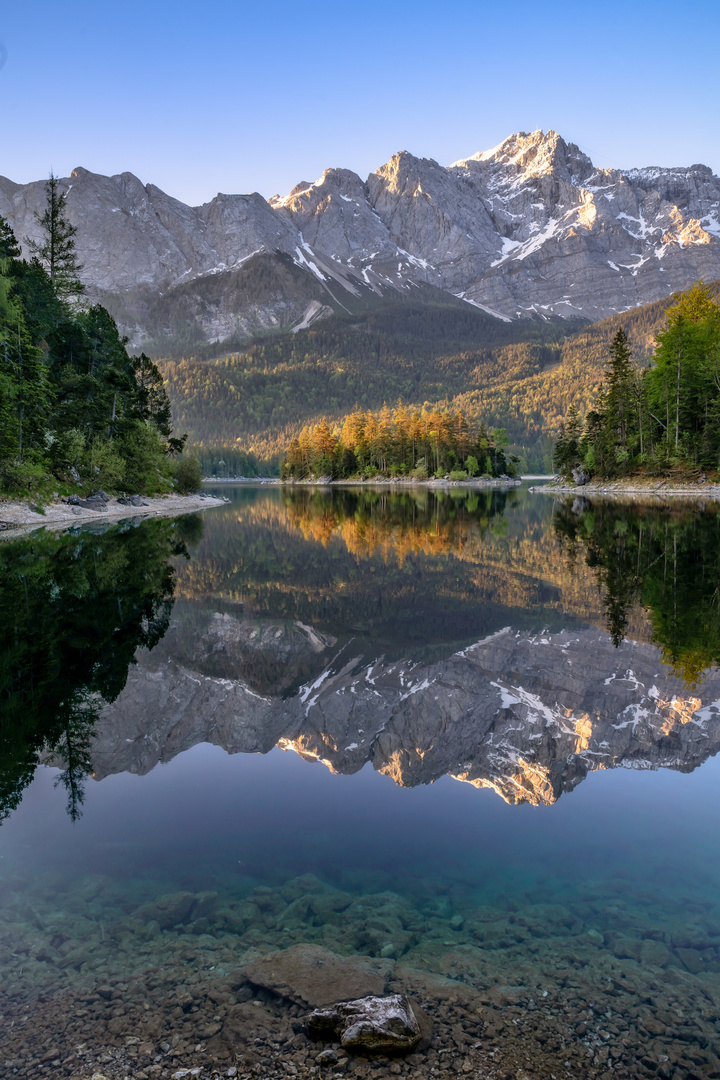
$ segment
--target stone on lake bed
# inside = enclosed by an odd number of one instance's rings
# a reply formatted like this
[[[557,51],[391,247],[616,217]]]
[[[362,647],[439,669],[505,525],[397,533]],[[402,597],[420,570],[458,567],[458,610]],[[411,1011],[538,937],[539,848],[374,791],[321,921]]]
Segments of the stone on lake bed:
[[[161,930],[171,928],[186,921],[196,900],[195,894],[185,891],[164,895],[152,902],[143,905],[134,912],[134,918],[147,922],[156,921]]]
[[[389,1055],[410,1054],[420,1044],[422,1037],[421,1030],[409,1001],[404,995],[395,994],[386,996],[369,996],[356,1000],[340,1002],[326,1008],[315,1010],[308,1019],[309,1036],[317,1041],[339,1039],[344,1049],[356,1053]]]
[[[269,990],[296,1003],[316,1007],[343,1000],[384,994],[386,981],[394,965],[391,961],[360,956],[344,957],[318,945],[300,944],[281,951],[271,953],[252,962],[244,968],[244,975],[253,985]]]

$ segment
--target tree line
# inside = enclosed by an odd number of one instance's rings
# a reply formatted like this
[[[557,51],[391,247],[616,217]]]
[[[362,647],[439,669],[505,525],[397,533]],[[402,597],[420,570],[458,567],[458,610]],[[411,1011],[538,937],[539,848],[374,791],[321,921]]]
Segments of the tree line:
[[[720,462],[720,308],[706,285],[699,281],[683,294],[674,296],[675,303],[666,310],[666,326],[657,334],[654,355],[650,365],[635,361],[626,331],[620,327],[612,340],[606,365],[604,382],[592,407],[582,420],[577,407],[570,407],[555,447],[553,462],[558,472],[581,479],[593,477],[611,478],[639,472],[656,475],[674,471],[697,473],[718,469]]]
[[[22,259],[20,244],[6,220],[0,217],[0,493],[48,495],[53,487],[67,491],[93,487],[149,493],[196,487],[200,480],[199,465],[182,454],[185,439],[173,437],[170,404],[159,368],[145,355],[131,356],[115,322],[103,306],[86,302],[75,250],[75,227],[67,220],[65,200],[57,179],[52,174],[46,186],[45,214],[36,215],[43,239],[31,244],[32,259]]]
[[[318,424],[303,427],[299,436],[291,441],[281,468],[282,478],[299,480],[311,477],[327,476],[334,479],[354,477],[371,478],[381,475],[419,479],[449,476],[456,481],[476,476],[515,475],[516,459],[505,454],[507,440],[505,430],[488,431],[482,423],[470,425],[462,412],[432,408],[411,409],[400,403],[393,410],[385,406],[378,412],[357,410],[332,426],[323,418]]]

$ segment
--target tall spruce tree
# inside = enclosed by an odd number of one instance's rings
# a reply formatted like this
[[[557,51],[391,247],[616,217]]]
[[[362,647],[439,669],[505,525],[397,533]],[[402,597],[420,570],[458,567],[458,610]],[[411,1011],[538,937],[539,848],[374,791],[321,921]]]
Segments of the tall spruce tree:
[[[80,296],[85,289],[79,277],[83,267],[78,263],[75,250],[75,238],[78,228],[70,223],[66,215],[66,205],[67,193],[60,190],[58,179],[51,170],[46,186],[46,208],[42,215],[36,213],[35,218],[45,234],[42,242],[27,240],[31,250],[46,269],[58,295],[65,300]]]
[[[609,360],[606,370],[606,379],[604,399],[601,406],[604,416],[606,433],[611,444],[627,452],[629,429],[635,417],[632,353],[627,335],[624,329],[620,328],[611,342]]]

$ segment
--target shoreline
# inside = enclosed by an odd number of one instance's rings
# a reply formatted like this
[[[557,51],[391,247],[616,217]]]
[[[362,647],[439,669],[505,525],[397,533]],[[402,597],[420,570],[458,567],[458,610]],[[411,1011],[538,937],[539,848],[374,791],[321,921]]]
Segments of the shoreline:
[[[145,505],[131,506],[120,504],[113,500],[107,502],[105,511],[97,511],[71,505],[55,500],[44,507],[45,513],[40,513],[31,509],[28,501],[0,502],[0,538],[11,540],[40,528],[63,529],[76,525],[93,522],[143,517],[177,516],[225,505],[225,499],[210,495],[197,494],[184,496],[174,495],[143,497]]]
[[[494,479],[470,478],[458,481],[431,478],[424,480],[418,480],[405,477],[393,478],[352,479],[282,480],[278,478],[246,478],[203,478],[203,485],[269,485],[287,488],[371,487],[436,488],[463,488],[476,489],[510,487],[519,487],[523,482],[522,478]]]
[[[613,499],[628,499],[635,501],[642,499],[661,502],[678,498],[702,501],[720,499],[720,484],[698,483],[674,484],[670,481],[661,480],[644,483],[633,481],[609,481],[605,483],[590,483],[583,485],[550,483],[545,485],[531,486],[528,490],[535,493],[545,493],[564,496],[599,497]]]

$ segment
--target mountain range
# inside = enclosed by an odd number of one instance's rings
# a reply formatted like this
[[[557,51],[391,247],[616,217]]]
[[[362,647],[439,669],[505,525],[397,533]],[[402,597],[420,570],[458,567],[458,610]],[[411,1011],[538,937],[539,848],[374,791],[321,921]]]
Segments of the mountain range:
[[[67,194],[67,216],[77,227],[77,249],[89,295],[108,306],[136,346],[155,348],[156,353],[205,342],[242,341],[267,332],[306,328],[329,315],[366,312],[387,299],[467,304],[505,321],[528,318],[597,320],[660,299],[698,279],[720,279],[720,179],[706,166],[620,170],[597,168],[586,154],[553,131],[513,134],[498,146],[446,166],[402,151],[363,180],[351,170],[330,167],[316,182],[300,182],[285,196],[221,194],[202,206],[190,207],[128,173],[107,177],[77,167],[60,185]],[[39,236],[35,214],[44,208],[45,192],[42,179],[22,186],[0,176],[0,209],[22,241]]]

